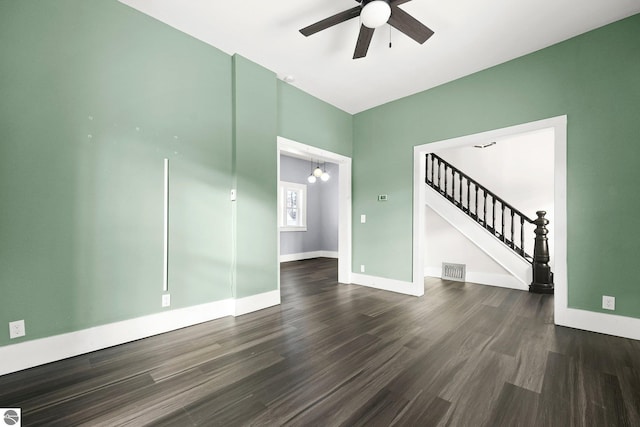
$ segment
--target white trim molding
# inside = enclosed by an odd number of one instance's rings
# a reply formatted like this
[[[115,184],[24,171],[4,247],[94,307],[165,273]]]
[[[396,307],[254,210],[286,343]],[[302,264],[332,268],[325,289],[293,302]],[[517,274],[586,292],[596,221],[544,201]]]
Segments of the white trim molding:
[[[565,308],[564,310],[556,311],[555,318],[555,324],[558,325],[595,332],[632,339],[640,340],[640,319],[610,314],[570,308]]]
[[[79,355],[148,337],[204,322],[231,315],[233,311],[233,298],[220,301],[179,309],[165,311],[154,314],[108,324],[77,331],[0,347],[0,358],[4,361],[0,366],[0,375]]]
[[[528,291],[528,287],[524,285],[517,279],[513,276],[509,274],[490,273],[469,271],[467,269],[466,274],[466,278],[465,282],[484,285],[500,287],[521,290]],[[441,278],[441,268],[437,267],[424,267],[424,276]]]
[[[528,291],[528,285],[525,285],[512,275],[508,274],[489,273],[468,271],[466,273],[466,282],[475,283],[485,285]]]
[[[279,231],[282,232],[294,231],[292,232],[307,231],[307,185],[298,183],[279,180],[278,199],[278,217]],[[297,193],[297,205],[294,207],[297,211],[299,215],[296,219],[299,223],[296,225],[286,225],[288,208],[286,204],[287,202],[287,195],[289,191]]]
[[[238,316],[278,305],[281,303],[280,292],[278,288],[277,290],[267,292],[242,298],[235,300],[234,316]]]
[[[280,304],[280,290],[268,292],[239,299],[229,299],[178,309],[165,311],[149,315],[49,337],[12,344],[0,347],[0,376],[48,363],[168,332],[228,316],[238,316]]]
[[[311,252],[298,253],[290,254],[286,254],[280,255],[279,259],[280,263],[294,261],[303,260],[322,257],[327,258],[331,258],[338,259],[339,257],[337,251],[313,251]]]
[[[380,277],[367,275],[356,273],[351,273],[352,283],[353,284],[404,294],[414,296],[420,296],[424,295],[424,282],[423,279],[418,287],[412,282],[408,282]]]

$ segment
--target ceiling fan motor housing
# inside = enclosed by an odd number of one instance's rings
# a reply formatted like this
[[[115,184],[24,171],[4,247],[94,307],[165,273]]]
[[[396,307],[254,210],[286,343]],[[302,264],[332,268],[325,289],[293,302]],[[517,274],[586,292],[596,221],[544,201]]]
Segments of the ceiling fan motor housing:
[[[372,2],[375,1],[383,1],[387,3],[389,3],[389,0],[363,0],[360,2],[362,7],[366,6],[367,4]]]
[[[377,28],[387,23],[391,15],[391,8],[389,3],[385,0],[370,0],[367,2],[363,2],[361,15],[362,24],[369,28]]]

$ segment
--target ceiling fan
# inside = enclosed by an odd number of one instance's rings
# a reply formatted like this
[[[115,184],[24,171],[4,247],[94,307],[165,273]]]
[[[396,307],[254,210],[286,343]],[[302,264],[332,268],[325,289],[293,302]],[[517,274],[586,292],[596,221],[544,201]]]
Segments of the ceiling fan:
[[[355,0],[361,3],[357,6],[336,14],[299,30],[305,36],[309,36],[323,30],[356,17],[361,16],[361,25],[354,53],[353,59],[365,57],[367,53],[375,28],[379,27],[387,23],[416,41],[422,44],[435,33],[402,9],[397,6],[412,0]]]

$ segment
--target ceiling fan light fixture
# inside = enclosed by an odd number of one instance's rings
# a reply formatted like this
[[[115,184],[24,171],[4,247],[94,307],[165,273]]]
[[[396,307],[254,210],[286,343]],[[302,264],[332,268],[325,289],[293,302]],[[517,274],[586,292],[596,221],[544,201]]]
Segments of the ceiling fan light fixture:
[[[375,0],[366,4],[363,8],[360,15],[363,25],[369,28],[377,28],[387,23],[391,15],[391,8],[388,2],[384,0]]]

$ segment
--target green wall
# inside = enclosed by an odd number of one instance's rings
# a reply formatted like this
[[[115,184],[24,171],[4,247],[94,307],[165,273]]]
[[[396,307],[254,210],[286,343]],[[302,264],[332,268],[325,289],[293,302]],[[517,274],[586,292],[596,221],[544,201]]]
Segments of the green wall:
[[[349,157],[352,157],[353,124],[353,116],[286,83],[278,80],[278,134],[283,137]]]
[[[173,309],[231,298],[249,296],[277,289],[276,166],[276,136],[280,134],[347,155],[351,154],[352,116],[278,81],[275,74],[241,57],[230,56],[114,0],[107,1],[61,0],[50,2],[25,0],[0,2],[0,292],[0,325],[25,318],[28,336],[10,341],[6,334],[0,334],[0,346],[63,333],[160,312],[161,308],[163,243],[163,158],[170,158],[169,283]],[[229,199],[229,189],[238,189],[238,200],[233,204]]]
[[[227,55],[116,2],[59,0],[55,2],[13,1],[0,3],[0,68],[2,96],[0,103],[0,282],[0,326],[17,319],[26,319],[27,340],[53,335],[161,311],[163,242],[163,158],[170,158],[171,175],[169,283],[173,309],[231,297],[229,274],[231,255],[231,207],[227,197],[231,182],[231,60]],[[0,346],[11,343],[5,333],[1,333]]]
[[[570,307],[600,312],[602,294],[617,296],[616,314],[640,318],[640,291],[637,285],[636,257],[640,250],[640,229],[637,218],[640,200],[635,196],[640,177],[637,161],[640,157],[640,14],[537,52],[424,92],[357,114],[354,119],[353,210],[356,220],[362,212],[367,214],[367,224],[353,223],[353,265],[366,264],[368,274],[408,281],[412,279],[412,168],[413,146],[566,114],[568,118],[568,199],[568,274]],[[389,194],[389,202],[382,204],[376,202],[376,194]]]
[[[234,84],[234,180],[238,192],[237,200],[234,204],[234,215],[237,239],[234,251],[235,274],[234,283],[234,296],[240,298],[278,289],[277,206],[277,114],[276,107],[277,101],[276,78],[275,74],[238,55],[233,56]]]

